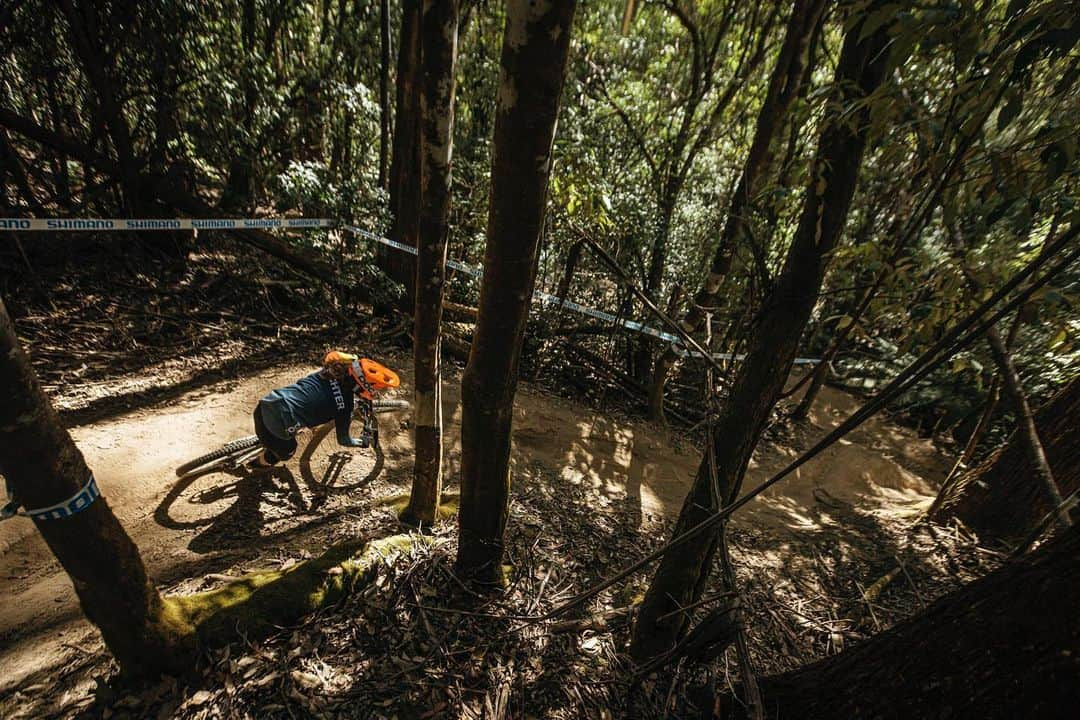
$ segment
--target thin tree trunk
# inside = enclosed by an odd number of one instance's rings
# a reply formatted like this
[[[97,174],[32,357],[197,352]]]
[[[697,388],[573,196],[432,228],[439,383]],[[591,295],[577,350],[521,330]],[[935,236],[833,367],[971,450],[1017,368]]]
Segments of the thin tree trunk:
[[[82,510],[61,519],[36,519],[34,524],[71,579],[86,617],[100,629],[105,642],[125,673],[138,677],[189,669],[194,660],[188,627],[161,597],[148,577],[136,547],[117,520],[104,497],[99,497]],[[92,473],[42,391],[5,308],[0,301],[0,470],[15,496],[28,509],[45,508],[72,498],[92,479]]]
[[[1009,351],[1006,347],[995,326],[991,326],[987,332],[987,340],[1003,381],[1003,385],[1017,415],[1019,435],[1029,462],[1035,474],[1036,481],[1040,484],[1051,509],[1062,504],[1063,499],[1046,456],[1027,397]],[[1067,514],[1061,514],[1057,520],[1061,527],[1067,527],[1072,524]]]
[[[621,24],[621,34],[625,36],[629,34],[630,27],[636,15],[637,8],[635,0],[625,0],[625,4]]]
[[[548,3],[508,0],[493,148],[490,210],[478,320],[469,359],[462,381],[462,461],[458,566],[466,575],[483,582],[499,582],[509,495],[509,459],[513,408],[522,342],[535,281],[540,233],[543,225],[547,184],[551,168],[554,136],[568,53],[575,0],[552,0]]]
[[[1022,430],[1018,428],[1003,446],[974,468],[957,476],[954,482],[943,487],[928,516],[934,522],[943,522],[955,517],[978,534],[983,541],[1010,541],[1025,535],[1051,509],[1044,488],[1032,480],[1033,471]],[[1080,487],[1080,428],[1075,421],[1080,415],[1080,374],[1034,413],[1034,419],[1060,494],[1067,495]]]
[[[716,304],[721,284],[729,270],[734,252],[746,230],[750,203],[759,180],[768,169],[770,147],[777,130],[783,127],[784,119],[798,93],[807,60],[807,49],[828,0],[799,0],[794,7],[786,28],[784,41],[771,76],[766,96],[757,118],[754,137],[735,191],[732,195],[721,239],[704,282],[682,321],[683,327],[689,332],[699,332],[706,311]],[[649,403],[649,414],[652,419],[663,421],[663,407],[664,387],[668,376],[678,357],[673,346],[669,346],[657,360],[653,369]]]
[[[659,305],[659,296],[662,285],[671,225],[678,197],[681,191],[681,183],[671,179],[667,184],[659,203],[660,216],[656,234],[652,247],[643,290],[648,298]],[[636,339],[631,372],[637,382],[646,385],[652,371],[653,339],[649,336],[641,334]],[[672,153],[677,157],[681,156],[681,148]]]
[[[1000,401],[1001,393],[1001,379],[999,375],[994,375],[987,389],[986,401],[976,425],[965,444],[965,446],[954,467],[950,472],[950,477],[969,466],[981,441],[989,428]],[[946,478],[946,485],[950,478]]]
[[[1011,355],[1010,346],[1014,340],[1020,318],[1018,316],[1010,330],[1007,342],[1002,339],[995,324],[991,326],[985,332],[991,355],[998,369],[998,374],[1017,418],[1017,429],[1013,439],[1020,443],[1027,458],[1029,471],[1034,474],[1034,483],[1047,506],[1048,511],[1061,506],[1063,499],[1038,432],[1035,419]],[[946,230],[958,256],[958,261],[969,286],[975,294],[982,292],[982,283],[968,266],[963,256],[959,233],[954,225],[948,225]],[[1049,237],[1039,256],[1045,256],[1055,233],[1058,218],[1055,214]],[[1055,519],[1060,528],[1068,528],[1072,523],[1068,513],[1063,512]],[[945,496],[944,487],[931,510],[937,512]],[[1023,533],[1022,527],[1016,531]]]
[[[556,294],[560,301],[566,300],[569,295],[570,287],[580,259],[584,245],[583,240],[578,240],[572,244],[567,254],[566,262],[563,273],[558,284]]]
[[[441,329],[449,215],[456,58],[459,7],[457,0],[424,0],[421,35],[421,177],[422,189],[414,319],[414,386],[415,456],[413,484],[409,504],[402,519],[414,525],[432,525],[436,520],[442,485]]]
[[[419,236],[420,188],[420,70],[421,0],[402,0],[402,19],[397,64],[395,123],[389,181],[390,207],[392,215],[391,238],[398,242],[415,247]],[[379,245],[378,254],[379,266],[393,279],[406,288],[404,312],[412,312],[415,293],[415,271],[412,255]]]
[[[247,209],[252,207],[254,199],[255,112],[258,99],[258,91],[254,81],[254,68],[259,61],[256,48],[256,31],[257,15],[255,0],[243,0],[241,16],[241,45],[245,56],[239,68],[242,90],[241,136],[237,145],[237,154],[231,159],[225,187],[221,200],[222,209]]]
[[[68,197],[70,193],[70,179],[66,159],[56,153],[50,153],[50,158],[54,167],[54,185],[57,197]],[[57,131],[63,131],[63,124],[60,112],[61,108],[61,101],[56,84],[56,74],[51,72],[46,75],[51,121],[53,129]],[[55,36],[51,36],[49,41],[50,47],[50,52],[57,53]]]
[[[380,96],[380,134],[378,184],[380,188],[386,188],[388,181],[388,163],[390,144],[390,125],[391,121],[389,95],[391,47],[389,0],[380,0],[380,83],[379,88]]]
[[[995,373],[987,390],[985,403],[975,427],[969,436],[961,453],[943,482],[937,496],[927,512],[928,518],[937,515],[943,501],[951,495],[953,486],[960,477],[962,472],[968,469],[978,447],[989,428],[1000,401],[1001,391],[1001,375]],[[1005,346],[1011,349],[1020,326],[1021,316],[1018,312],[1013,322]]]
[[[69,26],[71,41],[97,102],[98,117],[113,146],[119,164],[125,210],[136,215],[141,214],[145,204],[139,179],[140,171],[140,162],[136,154],[130,130],[119,101],[122,96],[109,69],[102,62],[108,57],[95,46],[100,36],[96,6],[92,3],[76,5],[72,0],[60,0],[60,6]]]
[[[1023,561],[1012,563],[940,599],[926,611],[839,654],[785,674],[760,679],[760,685],[769,717],[814,720],[849,718],[911,718],[956,717],[991,719],[1068,717],[1080,701],[1080,653],[1080,618],[1074,604],[1080,592],[1080,530],[1073,528]],[[729,696],[724,717],[740,717],[739,709]]]
[[[785,264],[771,294],[765,299],[730,396],[717,421],[712,435],[723,502],[730,503],[737,495],[750,458],[786,380],[802,334],[819,293],[829,256],[843,229],[856,184],[866,139],[870,111],[864,100],[881,84],[888,61],[888,33],[883,26],[860,41],[864,18],[881,3],[872,3],[848,29],[836,71],[837,98],[827,108],[817,153],[806,189],[803,209]],[[715,530],[681,553],[665,555],[648,589],[632,636],[631,651],[637,662],[648,661],[672,648],[685,629],[686,618],[676,611],[701,598],[718,543]],[[674,531],[676,536],[708,517],[712,491],[708,462],[703,459]]]

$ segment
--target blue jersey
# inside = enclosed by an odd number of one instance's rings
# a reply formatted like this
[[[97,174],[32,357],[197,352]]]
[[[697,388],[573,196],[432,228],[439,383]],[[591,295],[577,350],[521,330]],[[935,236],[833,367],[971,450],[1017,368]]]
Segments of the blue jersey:
[[[288,386],[274,390],[259,401],[263,417],[269,431],[275,435],[284,438],[290,437],[303,428],[312,428],[331,421],[335,422],[338,443],[344,446],[352,446],[349,431],[354,404],[355,381],[349,376],[340,381],[327,379],[318,372],[307,376]]]

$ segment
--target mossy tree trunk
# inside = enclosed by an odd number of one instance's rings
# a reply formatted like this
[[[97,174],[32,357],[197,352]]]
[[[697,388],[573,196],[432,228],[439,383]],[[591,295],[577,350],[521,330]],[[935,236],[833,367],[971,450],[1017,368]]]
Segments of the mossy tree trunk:
[[[740,366],[731,395],[717,418],[712,435],[721,502],[731,502],[737,495],[750,458],[788,376],[799,341],[819,293],[829,257],[843,229],[857,180],[869,124],[869,107],[864,100],[882,84],[888,62],[888,33],[881,27],[861,40],[864,18],[881,3],[873,3],[849,27],[836,71],[835,94],[827,107],[817,153],[811,171],[801,215],[781,273],[761,309],[747,345],[747,356]],[[685,614],[675,612],[700,598],[716,551],[718,534],[714,531],[686,547],[663,558],[644,599],[632,637],[631,652],[638,662],[649,660],[670,649],[685,630]],[[673,534],[679,535],[714,513],[712,480],[706,453],[682,509]]]
[[[1025,535],[1051,510],[1044,488],[1034,481],[1025,439],[1017,429],[1002,448],[992,454],[979,465],[957,477],[956,482],[944,486],[930,513],[931,520],[943,522],[955,516],[985,540],[1009,541]],[[1033,414],[1034,421],[1060,495],[1068,495],[1080,486],[1080,425],[1076,422],[1080,414],[1080,376],[1077,376]]]
[[[454,91],[459,9],[457,0],[424,0],[421,37],[422,74],[421,111],[421,175],[422,195],[416,281],[416,300],[414,316],[414,384],[415,456],[413,484],[409,505],[402,517],[407,523],[430,525],[435,522],[442,488],[441,323],[442,318],[450,195]]]
[[[101,496],[83,510],[60,519],[34,519],[37,529],[70,577],[86,617],[100,629],[105,642],[127,675],[144,676],[187,670],[193,660],[193,647],[185,626],[165,604],[150,579],[136,547]],[[20,344],[5,307],[0,302],[0,470],[18,500],[30,510],[49,507],[77,495],[93,475],[47,399]]]
[[[771,75],[765,98],[758,115],[753,138],[736,188],[731,198],[720,241],[702,286],[681,322],[685,330],[692,333],[702,330],[706,310],[717,304],[722,281],[730,269],[735,250],[746,232],[751,203],[760,178],[767,172],[770,162],[770,147],[797,95],[805,70],[810,42],[818,25],[827,0],[798,0],[794,5],[786,27],[784,40]],[[649,416],[655,420],[664,421],[663,399],[667,378],[678,357],[673,346],[669,346],[658,358],[652,371],[649,400]]]
[[[466,575],[486,583],[500,579],[509,492],[509,461],[513,405],[517,384],[521,348],[535,281],[540,232],[542,228],[554,140],[576,0],[552,0],[547,3],[509,0],[504,34],[493,150],[490,207],[478,319],[468,362],[462,381],[462,466],[458,566]]]
[[[390,235],[393,240],[414,247],[418,245],[420,202],[420,72],[420,46],[422,0],[402,0],[402,15],[397,64],[395,119],[389,182],[390,207],[393,218]],[[380,245],[377,256],[380,268],[407,290],[402,311],[411,313],[414,302],[415,264],[412,256],[407,253]]]
[[[1080,615],[1076,614],[1075,600],[1080,594],[1080,530],[1074,527],[1023,561],[1010,564],[940,599],[926,611],[839,654],[785,674],[759,680],[768,717],[805,719],[970,717],[975,718],[1045,718],[1070,716],[1080,700]],[[723,717],[738,717],[738,707],[732,707]]]
[[[195,594],[169,597],[164,600],[185,623],[193,638],[198,638],[201,647],[217,647],[234,642],[239,636],[252,641],[299,621],[306,615],[334,604],[369,585],[382,564],[393,560],[398,553],[407,553],[431,540],[410,534],[401,534],[378,539],[349,541],[331,546],[322,555],[287,569],[250,573],[213,590]]]

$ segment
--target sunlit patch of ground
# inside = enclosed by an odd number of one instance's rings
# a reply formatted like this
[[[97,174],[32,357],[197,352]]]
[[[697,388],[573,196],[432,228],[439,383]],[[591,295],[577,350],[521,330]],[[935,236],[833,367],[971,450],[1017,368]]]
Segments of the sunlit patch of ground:
[[[500,692],[551,716],[578,717],[588,708],[618,702],[625,632],[549,637],[538,628],[517,637],[482,638],[485,627],[511,628],[511,616],[542,612],[623,566],[664,540],[702,455],[694,444],[616,412],[600,412],[523,383],[516,402],[508,556],[511,584],[506,593],[483,604],[486,619],[416,606],[458,607],[451,572],[455,527],[451,519],[439,528],[437,549],[389,570],[383,586],[395,588],[398,600],[386,606],[360,600],[254,647],[237,646],[229,656],[216,655],[199,682],[166,687],[137,707],[169,707],[180,717],[196,717],[221,704],[260,716],[336,712],[346,717],[359,701],[405,718],[417,707],[465,715]],[[288,466],[264,475],[218,473],[182,482],[172,472],[177,464],[231,438],[251,433],[251,408],[263,393],[314,369],[290,363],[194,389],[166,403],[80,426],[74,433],[112,506],[138,543],[154,578],[174,592],[199,592],[245,570],[288,567],[343,539],[395,532],[394,507],[411,485],[412,442],[407,412],[381,417],[382,453],[337,448],[332,432],[317,431]],[[842,648],[903,617],[996,561],[969,548],[963,536],[910,528],[912,520],[931,497],[947,461],[911,434],[877,419],[753,502],[733,523],[734,554],[751,621],[751,645],[762,670],[781,670]],[[29,524],[13,520],[0,529],[0,591],[12,600],[0,612],[0,635],[4,640],[0,716],[20,718],[121,704],[123,696],[94,698],[92,677],[110,669],[99,641],[79,615],[69,583]],[[835,422],[854,400],[828,389],[811,424],[797,428],[789,440],[763,442],[752,464],[745,488],[769,477]],[[460,461],[460,400],[457,376],[450,374],[445,391],[447,485],[454,493]],[[640,572],[588,605],[593,612],[624,604],[643,591],[649,572]],[[387,351],[379,355],[411,385],[410,358]],[[871,601],[863,592],[887,574],[893,577]],[[727,673],[726,659],[708,672]]]

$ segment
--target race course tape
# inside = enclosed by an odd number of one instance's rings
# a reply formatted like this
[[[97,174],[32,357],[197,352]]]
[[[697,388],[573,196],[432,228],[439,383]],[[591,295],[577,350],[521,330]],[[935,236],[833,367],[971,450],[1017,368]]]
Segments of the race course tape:
[[[360,227],[325,218],[238,218],[234,219],[154,218],[121,219],[117,218],[0,218],[0,231],[144,231],[218,229],[326,228],[338,227],[394,249],[416,255],[415,248],[368,231]],[[601,321],[621,326],[627,330],[651,336],[676,346],[677,353],[683,357],[700,357],[700,353],[685,350],[682,339],[676,335],[590,307],[535,289],[533,299],[546,306],[558,306]],[[482,278],[482,268],[451,259],[446,260],[447,267],[477,278]],[[744,355],[733,355],[725,353],[713,353],[712,358],[719,360],[744,359]],[[811,358],[795,358],[795,364],[816,364],[820,360]]]
[[[139,218],[135,219],[95,218],[64,219],[60,218],[0,218],[0,230],[15,231],[151,231],[197,229],[257,229],[280,228],[315,228],[334,227],[339,224],[337,220],[320,218],[249,218],[227,219],[209,218],[205,219],[183,218]]]
[[[653,336],[668,342],[682,342],[678,337],[630,320],[623,320],[611,314],[564,299],[540,290],[535,290],[533,298],[545,305],[557,305],[596,319],[612,323],[620,324],[627,329]],[[355,226],[345,225],[344,229],[376,242],[413,255],[418,254],[414,247],[385,238]],[[477,278],[483,277],[482,267],[468,265],[457,260],[447,259],[447,266]]]
[[[700,357],[701,353],[684,350],[681,337],[645,325],[636,321],[623,319],[612,314],[565,299],[540,290],[534,290],[533,298],[542,304],[562,307],[592,318],[619,325],[628,330],[652,336],[677,346],[677,353],[682,357]],[[378,243],[414,255],[418,254],[416,248],[381,236],[354,225],[343,225],[344,229]],[[483,277],[482,267],[469,265],[453,259],[447,259],[447,266],[477,278]],[[745,358],[745,354],[713,353],[712,357],[717,360],[741,360]],[[793,364],[816,364],[820,360],[813,358],[796,358]]]

